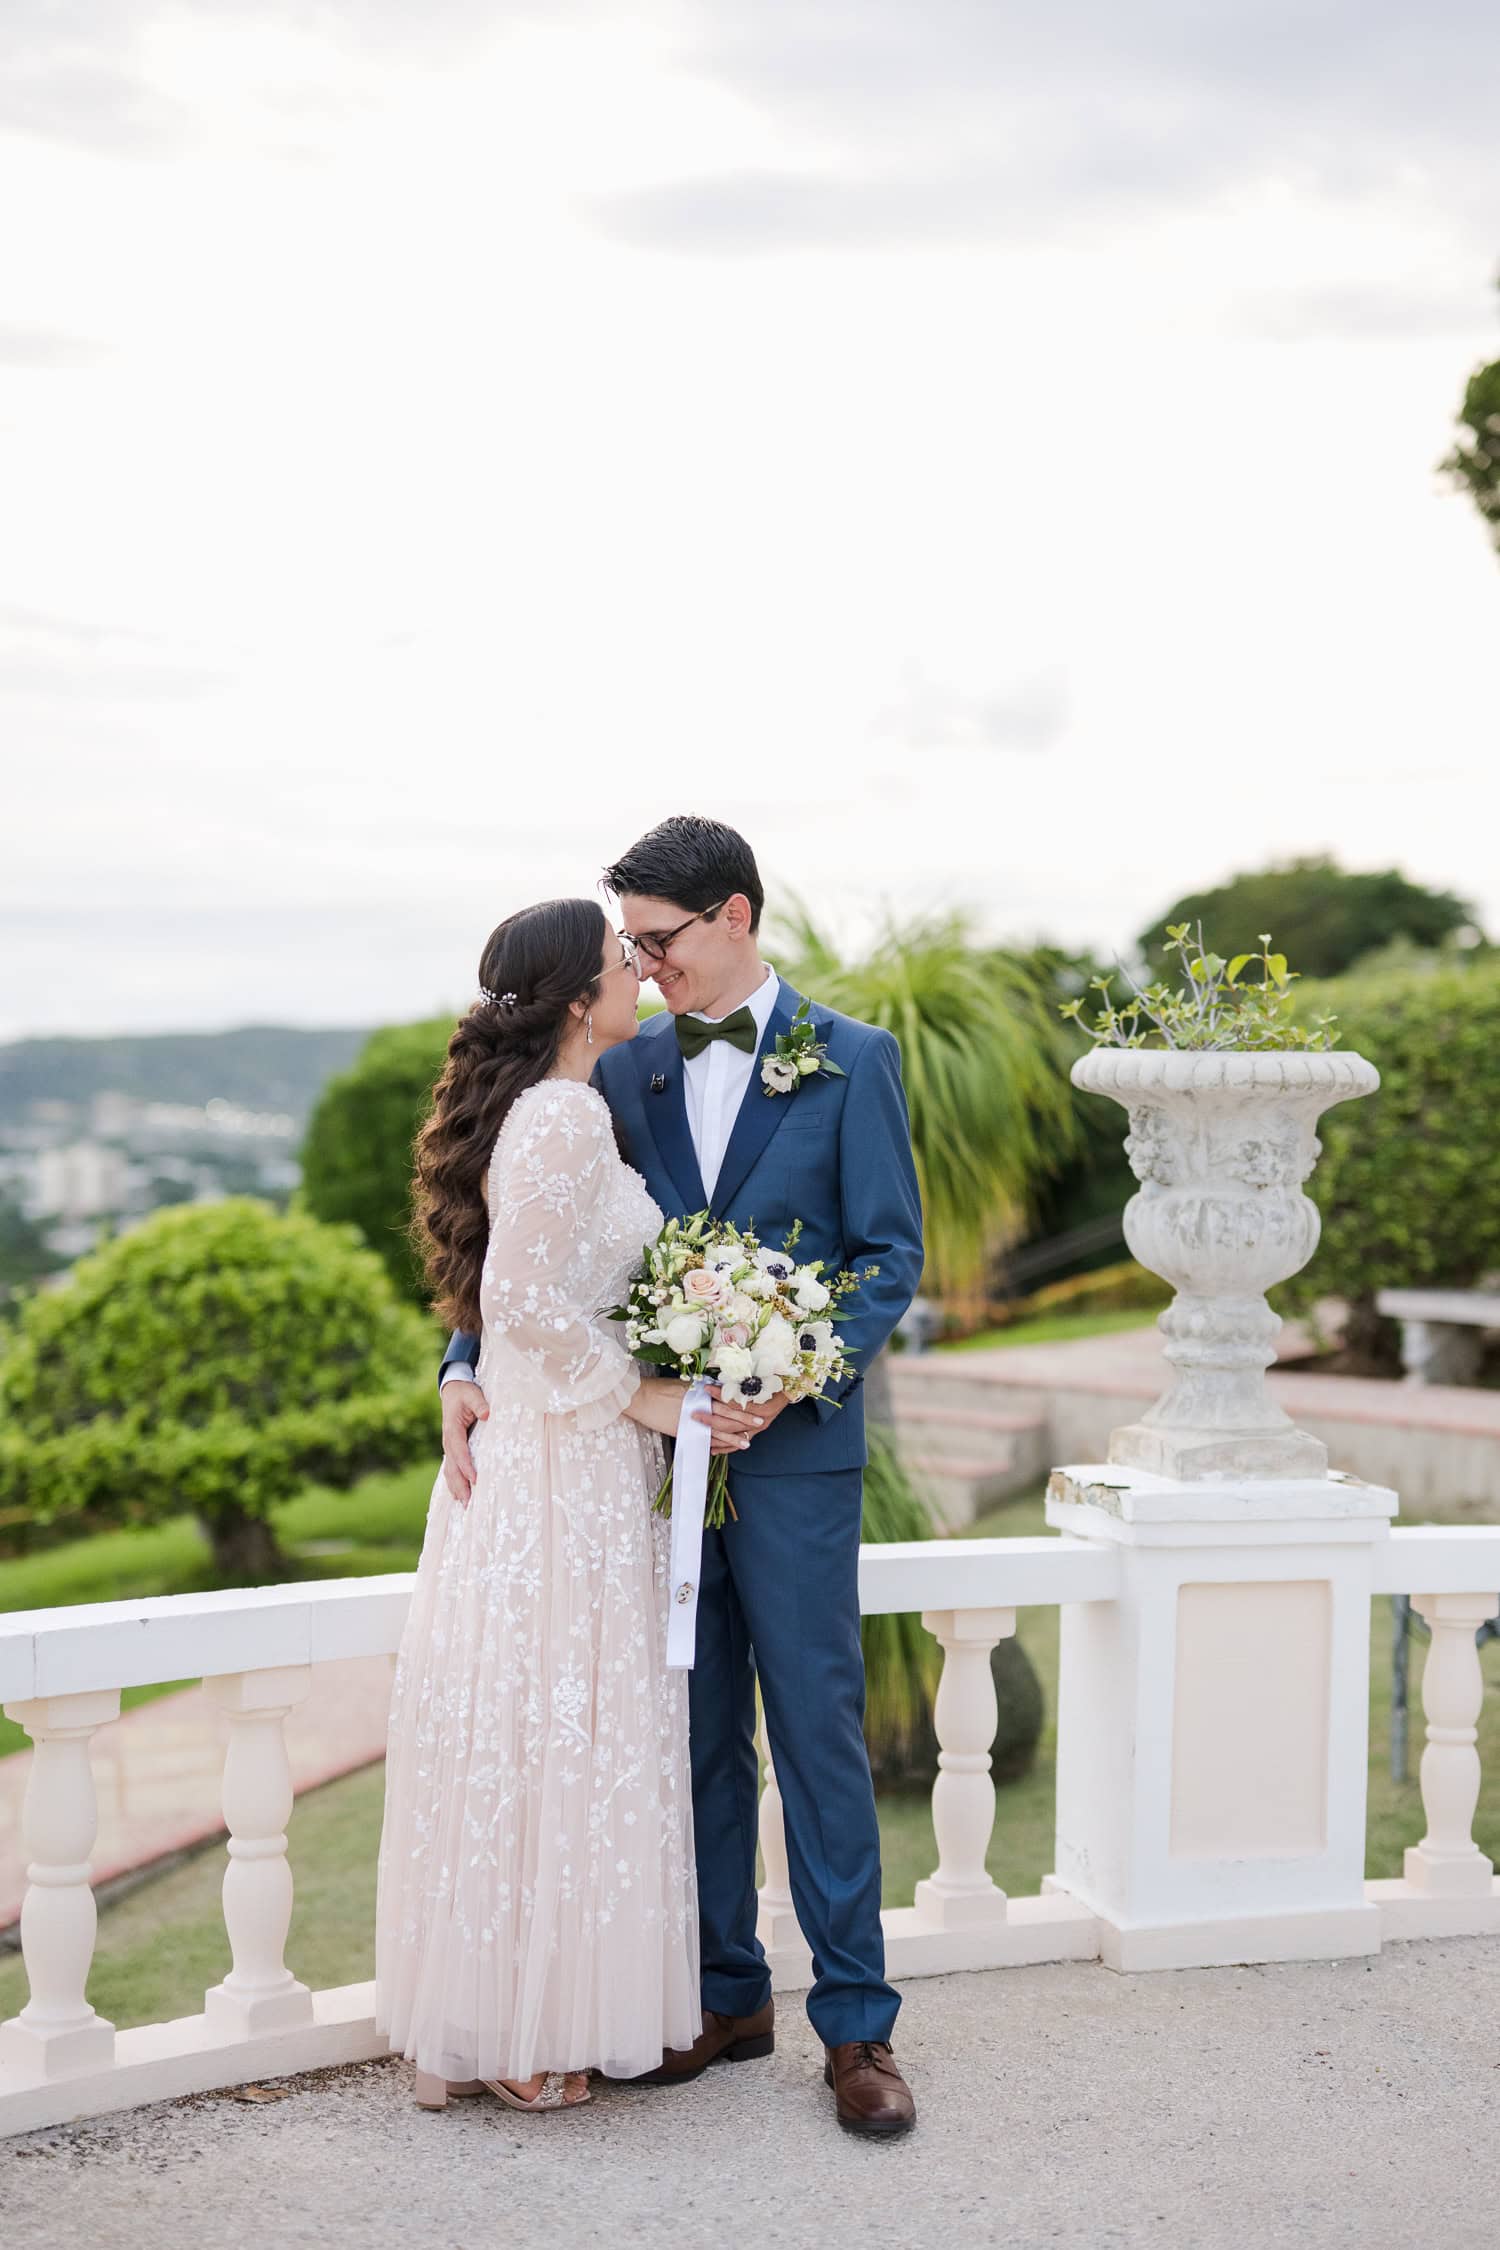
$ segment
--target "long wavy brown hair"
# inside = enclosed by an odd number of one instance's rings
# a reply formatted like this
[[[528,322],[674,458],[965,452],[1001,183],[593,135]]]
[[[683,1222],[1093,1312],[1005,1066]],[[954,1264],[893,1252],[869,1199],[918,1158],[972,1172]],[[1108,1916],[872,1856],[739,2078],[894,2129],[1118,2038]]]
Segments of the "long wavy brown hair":
[[[478,981],[484,994],[456,1024],[429,1115],[417,1135],[414,1151],[412,1238],[440,1316],[455,1327],[476,1334],[481,1326],[479,1287],[489,1227],[484,1176],[501,1125],[518,1094],[550,1073],[569,1025],[569,1003],[597,998],[607,918],[598,903],[583,898],[538,903],[511,916],[492,931],[481,956]],[[504,995],[515,995],[511,1006],[498,1004]]]

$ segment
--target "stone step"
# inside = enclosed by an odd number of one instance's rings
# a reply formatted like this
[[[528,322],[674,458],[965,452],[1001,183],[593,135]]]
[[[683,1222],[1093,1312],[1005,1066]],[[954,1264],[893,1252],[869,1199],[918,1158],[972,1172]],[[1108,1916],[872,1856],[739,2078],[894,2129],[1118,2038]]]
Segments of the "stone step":
[[[1030,1458],[1045,1439],[1045,1417],[1027,1409],[931,1405],[924,1399],[909,1405],[904,1398],[897,1403],[896,1428],[900,1443],[930,1455],[988,1462],[1006,1468],[1021,1457]]]

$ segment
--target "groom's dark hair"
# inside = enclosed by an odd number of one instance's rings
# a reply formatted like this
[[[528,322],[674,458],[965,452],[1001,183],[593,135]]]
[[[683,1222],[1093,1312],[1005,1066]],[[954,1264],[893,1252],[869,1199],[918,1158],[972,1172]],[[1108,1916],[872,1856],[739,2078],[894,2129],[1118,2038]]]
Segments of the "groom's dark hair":
[[[739,892],[750,902],[752,932],[759,928],[765,895],[752,849],[743,836],[725,824],[700,816],[680,815],[661,822],[603,872],[603,886],[616,897],[627,893],[669,900],[696,914]]]

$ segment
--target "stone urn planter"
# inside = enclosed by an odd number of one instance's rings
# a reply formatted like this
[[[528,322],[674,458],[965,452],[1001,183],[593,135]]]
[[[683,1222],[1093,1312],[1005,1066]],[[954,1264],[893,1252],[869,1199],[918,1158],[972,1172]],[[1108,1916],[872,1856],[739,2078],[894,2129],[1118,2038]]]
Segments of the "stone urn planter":
[[[1316,1249],[1320,1227],[1318,1209],[1302,1191],[1320,1153],[1315,1121],[1335,1103],[1376,1090],[1380,1075],[1365,1057],[1336,1049],[1155,1049],[1100,1045],[1073,1064],[1073,1084],[1119,1101],[1130,1114],[1125,1149],[1140,1186],[1123,1213],[1126,1241],[1133,1256],[1177,1291],[1172,1305],[1158,1317],[1173,1378],[1163,1396],[1137,1421],[1113,1432],[1108,1459],[1175,1478],[1318,1478],[1327,1472],[1327,1449],[1272,1402],[1263,1382],[1281,1323],[1265,1301],[1266,1288],[1301,1271]]]

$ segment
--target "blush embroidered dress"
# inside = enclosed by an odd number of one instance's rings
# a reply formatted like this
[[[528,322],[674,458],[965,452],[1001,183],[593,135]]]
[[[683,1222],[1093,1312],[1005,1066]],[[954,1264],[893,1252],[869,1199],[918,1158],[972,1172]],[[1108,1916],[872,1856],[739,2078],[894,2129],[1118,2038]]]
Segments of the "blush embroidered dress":
[[[664,1217],[637,1173],[621,1162],[604,1098],[583,1082],[548,1078],[520,1093],[502,1124],[486,1177],[490,1232],[481,1285],[482,1344],[476,1373],[490,1412],[470,1433],[476,1480],[466,1509],[437,1477],[392,1687],[376,1912],[376,2031],[420,2069],[456,2080],[594,2068],[626,2077],[656,2066],[665,2047],[688,2048],[702,2029],[688,1740],[688,1673],[664,1667],[670,1526],[650,1508],[666,1469],[661,1439],[623,1414],[641,1377],[601,1309],[621,1301]]]

